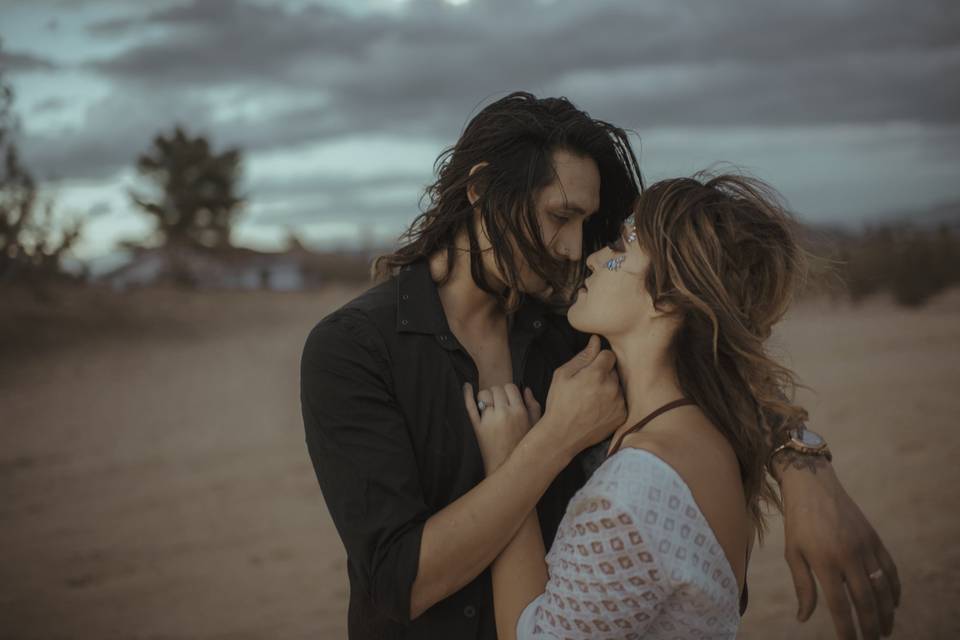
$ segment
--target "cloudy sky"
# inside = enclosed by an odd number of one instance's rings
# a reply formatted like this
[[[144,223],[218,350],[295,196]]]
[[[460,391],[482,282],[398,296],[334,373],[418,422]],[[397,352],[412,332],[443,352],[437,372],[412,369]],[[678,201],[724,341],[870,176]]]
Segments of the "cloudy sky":
[[[565,95],[593,115],[632,129],[645,175],[651,179],[687,174],[724,160],[775,184],[803,219],[850,225],[904,211],[920,211],[960,200],[960,4],[953,0],[808,0],[804,2],[649,0],[1,0],[0,17],[4,73],[13,83],[24,128],[21,144],[32,169],[56,195],[63,213],[90,216],[80,255],[90,258],[110,251],[117,238],[135,238],[149,231],[149,220],[130,206],[127,190],[139,183],[132,166],[155,134],[182,122],[190,131],[209,135],[218,149],[236,145],[247,151],[243,189],[250,199],[235,239],[250,246],[275,249],[291,229],[318,246],[395,237],[416,214],[421,190],[431,179],[433,162],[480,106],[512,90],[525,89],[540,95]]]

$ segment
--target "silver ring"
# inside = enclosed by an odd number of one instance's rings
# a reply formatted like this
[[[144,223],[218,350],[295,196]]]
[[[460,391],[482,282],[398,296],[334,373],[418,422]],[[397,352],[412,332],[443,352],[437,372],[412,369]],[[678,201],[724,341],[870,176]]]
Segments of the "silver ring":
[[[883,569],[879,569],[869,574],[870,581],[876,581],[881,579],[884,575]]]
[[[487,406],[486,402],[482,399],[477,401],[477,406],[478,410],[482,413],[483,411]]]

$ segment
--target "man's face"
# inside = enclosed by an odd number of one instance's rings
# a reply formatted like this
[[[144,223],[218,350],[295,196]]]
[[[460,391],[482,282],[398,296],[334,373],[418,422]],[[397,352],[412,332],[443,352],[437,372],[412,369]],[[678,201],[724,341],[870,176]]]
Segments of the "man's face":
[[[592,158],[576,155],[564,150],[556,150],[553,155],[553,163],[556,175],[553,181],[542,190],[535,199],[536,217],[540,227],[543,243],[554,257],[575,262],[580,261],[583,243],[583,225],[589,217],[596,214],[599,208],[601,179],[598,167]],[[517,251],[521,290],[532,294],[543,293],[547,285],[529,266]]]

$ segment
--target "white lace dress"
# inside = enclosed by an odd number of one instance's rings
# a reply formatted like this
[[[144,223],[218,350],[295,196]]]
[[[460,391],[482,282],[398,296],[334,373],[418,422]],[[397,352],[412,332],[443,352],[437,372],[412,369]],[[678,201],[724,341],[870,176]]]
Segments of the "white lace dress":
[[[626,447],[605,461],[571,500],[546,559],[550,573],[546,590],[525,608],[518,622],[517,638],[647,640],[651,639],[734,638],[740,622],[738,586],[735,575],[721,547],[684,481],[671,466],[650,452]]]

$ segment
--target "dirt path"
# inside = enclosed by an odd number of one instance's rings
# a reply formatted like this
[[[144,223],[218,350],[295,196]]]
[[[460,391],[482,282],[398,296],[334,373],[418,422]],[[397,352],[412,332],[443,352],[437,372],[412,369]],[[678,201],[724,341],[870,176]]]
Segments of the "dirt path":
[[[0,368],[0,638],[345,638],[346,576],[342,547],[326,512],[304,447],[298,396],[298,359],[304,336],[316,319],[348,297],[345,291],[323,294],[224,296],[186,303],[171,293],[161,305],[180,304],[185,327],[203,322],[204,331],[126,332],[36,354],[24,349]],[[780,335],[797,371],[820,395],[804,395],[814,425],[829,435],[843,482],[879,529],[900,566],[905,588],[895,638],[943,638],[960,636],[960,515],[960,434],[960,305],[949,299],[922,312],[904,312],[879,302],[858,310],[805,306],[795,312]],[[782,555],[782,535],[775,524],[768,546],[756,553],[750,569],[751,605],[742,627],[742,638],[830,638],[832,626],[824,605],[805,626],[794,622],[795,597]]]

